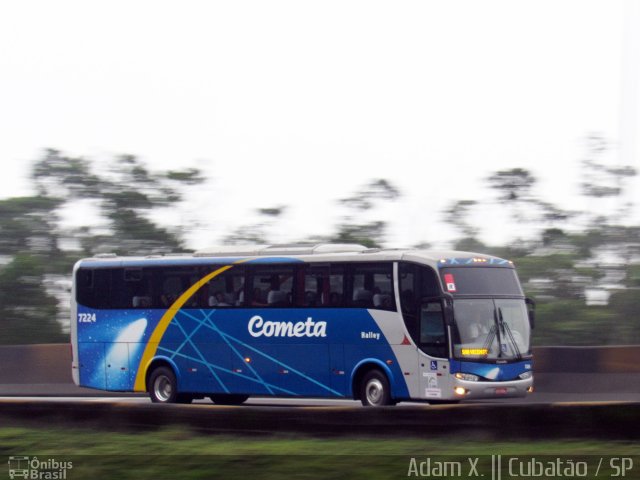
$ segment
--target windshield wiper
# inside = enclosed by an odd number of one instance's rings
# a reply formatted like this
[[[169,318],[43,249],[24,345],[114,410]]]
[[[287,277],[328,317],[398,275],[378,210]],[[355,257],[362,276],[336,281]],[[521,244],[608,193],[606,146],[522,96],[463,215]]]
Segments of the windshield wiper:
[[[497,330],[496,325],[492,325],[490,329],[486,340],[483,346],[483,351],[484,349],[487,353],[487,357],[489,355],[490,347],[496,335]]]
[[[498,308],[498,312],[500,324],[510,340],[512,344],[514,352],[516,355],[517,359],[522,359],[522,355],[517,344],[510,328],[508,324],[504,320],[501,308]]]
[[[502,326],[502,320],[501,316],[495,308],[494,310],[494,327],[496,327],[497,334],[498,348],[498,353],[497,357],[501,359],[503,354],[501,332],[500,326]]]

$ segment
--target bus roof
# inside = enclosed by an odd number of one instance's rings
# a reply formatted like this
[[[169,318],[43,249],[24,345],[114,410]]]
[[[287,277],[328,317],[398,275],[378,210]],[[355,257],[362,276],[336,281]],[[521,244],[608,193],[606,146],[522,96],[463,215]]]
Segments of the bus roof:
[[[253,260],[257,263],[293,262],[298,261],[311,263],[335,261],[395,261],[404,260],[429,264],[433,266],[494,266],[513,267],[512,262],[493,256],[470,252],[447,250],[428,250],[405,248],[386,249],[382,248],[370,248],[355,244],[289,244],[285,245],[260,245],[220,247],[216,249],[196,252],[192,254],[156,254],[145,256],[118,256],[114,254],[102,254],[79,261],[80,266],[93,267],[122,266],[138,267],[145,266],[178,265],[228,264],[241,260]]]

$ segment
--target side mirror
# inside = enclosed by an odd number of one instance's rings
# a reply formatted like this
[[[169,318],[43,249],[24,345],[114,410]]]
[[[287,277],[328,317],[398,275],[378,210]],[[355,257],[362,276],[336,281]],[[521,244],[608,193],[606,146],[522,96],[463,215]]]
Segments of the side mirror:
[[[527,304],[528,308],[528,313],[529,321],[531,329],[535,329],[535,312],[536,304],[534,300],[530,298],[526,297],[528,298],[525,298],[525,303]]]

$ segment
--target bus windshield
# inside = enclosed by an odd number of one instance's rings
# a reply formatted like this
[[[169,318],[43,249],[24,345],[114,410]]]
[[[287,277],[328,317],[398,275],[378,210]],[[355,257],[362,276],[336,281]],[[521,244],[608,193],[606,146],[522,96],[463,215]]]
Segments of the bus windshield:
[[[530,355],[530,327],[525,301],[520,299],[455,299],[454,304],[454,315],[455,323],[453,339],[453,351],[456,358],[476,361],[489,360],[519,360]]]

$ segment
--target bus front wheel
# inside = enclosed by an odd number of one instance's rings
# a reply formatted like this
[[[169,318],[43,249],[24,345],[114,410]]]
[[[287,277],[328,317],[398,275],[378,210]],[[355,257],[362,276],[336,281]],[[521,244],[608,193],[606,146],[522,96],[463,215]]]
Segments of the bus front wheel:
[[[148,390],[152,403],[174,403],[181,399],[178,394],[176,377],[173,371],[170,368],[162,366],[155,369],[149,377]]]
[[[394,403],[391,396],[389,381],[384,373],[378,370],[372,370],[365,374],[361,382],[360,389],[360,399],[363,406],[377,407],[391,405]]]

